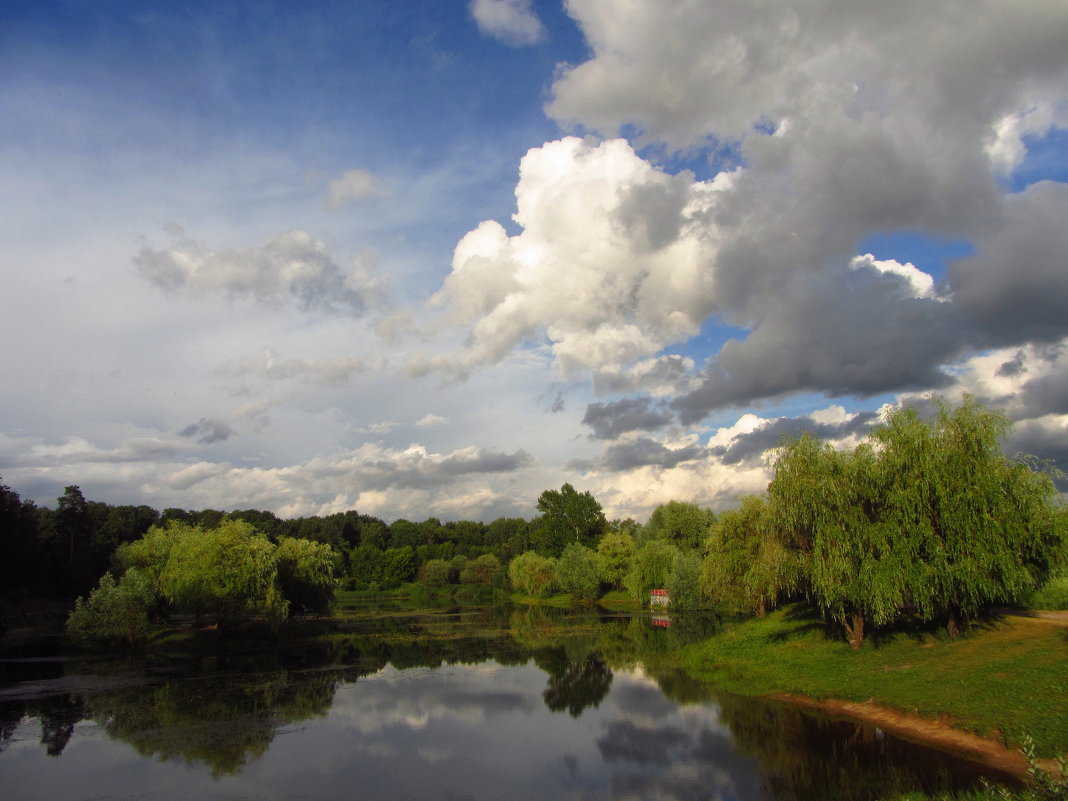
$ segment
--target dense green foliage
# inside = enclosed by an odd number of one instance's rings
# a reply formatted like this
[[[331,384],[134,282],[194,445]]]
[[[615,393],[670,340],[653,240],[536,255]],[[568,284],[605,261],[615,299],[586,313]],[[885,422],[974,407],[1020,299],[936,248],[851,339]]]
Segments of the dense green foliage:
[[[149,623],[148,611],[152,606],[156,595],[154,582],[146,573],[136,567],[124,574],[120,582],[116,582],[111,573],[106,573],[88,599],[78,598],[68,621],[67,630],[72,639],[87,648],[100,644],[122,644],[131,645],[144,639],[148,633]]]
[[[553,587],[556,573],[556,560],[550,557],[544,557],[534,551],[527,551],[514,558],[508,568],[508,576],[513,587],[531,596],[542,596]]]
[[[466,562],[460,573],[459,578],[461,584],[473,584],[487,586],[493,586],[502,574],[502,569],[499,559],[492,554],[484,554]]]
[[[337,586],[335,575],[339,559],[333,548],[327,544],[284,537],[277,546],[249,522],[227,518],[210,530],[174,519],[163,527],[152,527],[143,538],[120,548],[116,560],[126,570],[118,581],[108,572],[86,599],[78,598],[68,621],[68,634],[83,644],[134,643],[146,637],[150,617],[169,611],[192,613],[199,619],[208,618],[224,627],[254,619],[277,623],[290,612],[326,611],[332,603]]]
[[[287,599],[293,612],[311,612],[320,613],[330,610],[339,583],[335,577],[339,571],[341,562],[340,556],[330,545],[309,540],[285,537],[279,540],[277,553],[278,565],[278,584],[283,596]]]
[[[561,591],[568,593],[576,600],[594,600],[599,594],[600,582],[599,578],[596,552],[577,542],[572,542],[565,547],[556,565],[556,582]]]
[[[546,490],[538,498],[537,509],[543,514],[534,534],[538,550],[546,555],[559,557],[568,543],[574,542],[593,547],[606,529],[607,523],[602,507],[589,492],[578,493],[571,484],[565,483],[560,490]]]
[[[599,576],[603,582],[614,589],[622,589],[625,578],[633,566],[636,551],[636,546],[633,536],[627,532],[617,531],[610,531],[602,537],[597,547]]]
[[[667,540],[679,548],[686,550],[695,550],[701,547],[710,527],[715,521],[715,514],[710,510],[701,508],[697,504],[678,501],[670,501],[659,506],[652,512],[648,523],[643,530],[643,538]]]
[[[941,403],[935,421],[922,421],[912,408],[892,411],[867,442],[850,451],[837,451],[806,436],[785,445],[775,465],[775,476],[768,488],[773,525],[802,564],[804,594],[844,627],[851,645],[859,648],[867,624],[885,625],[911,614],[925,620],[944,619],[951,634],[957,634],[963,621],[994,605],[1018,602],[1048,579],[1064,552],[1065,516],[1053,503],[1057,493],[1051,477],[1005,457],[997,443],[1008,427],[1004,417],[968,399],[954,412]]]
[[[706,544],[707,555],[703,562],[700,584],[702,593],[717,606],[732,612],[753,613],[762,616],[796,589],[800,580],[801,567],[795,553],[784,544],[779,528],[772,525],[771,512],[766,498],[762,496],[745,496],[741,501],[739,508],[722,512],[711,529]]]
[[[1033,609],[1050,610],[1068,610],[1068,575],[1062,575],[1052,579],[1029,596],[1025,605]]]

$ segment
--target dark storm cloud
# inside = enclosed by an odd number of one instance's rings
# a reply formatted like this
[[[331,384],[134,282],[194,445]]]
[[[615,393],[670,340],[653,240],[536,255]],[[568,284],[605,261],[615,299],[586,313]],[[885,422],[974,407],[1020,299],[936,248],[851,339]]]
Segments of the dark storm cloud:
[[[1023,368],[1023,356],[1022,352],[1017,352],[1013,359],[1007,361],[1001,364],[999,368],[995,371],[995,375],[1002,377],[1011,377],[1020,374]]]
[[[1005,440],[1004,450],[1008,455],[1025,454],[1036,455],[1044,459],[1048,459],[1062,466],[1068,466],[1068,424],[1055,427],[1044,426],[1037,422],[1028,421],[1017,425]]]
[[[630,441],[609,445],[601,456],[593,460],[574,460],[568,463],[567,468],[575,470],[585,470],[598,469],[613,472],[620,472],[641,467],[652,466],[671,468],[685,462],[701,458],[708,450],[701,446],[691,446],[675,449],[668,448],[656,441],[646,438],[639,438]]]
[[[807,431],[815,437],[824,440],[834,440],[856,434],[865,435],[877,421],[878,415],[873,412],[861,412],[841,424],[818,423],[809,417],[777,419],[750,433],[740,435],[728,446],[718,446],[708,449],[711,454],[719,457],[724,464],[735,464],[750,458],[759,457],[768,450],[777,447],[784,438],[794,438]]]
[[[511,454],[480,448],[449,455],[441,462],[438,471],[444,476],[450,477],[474,473],[488,473],[511,472],[534,464],[534,458],[526,451],[522,449]]]
[[[954,262],[947,273],[955,307],[959,308],[976,344],[985,347],[1011,346],[1028,341],[1053,342],[1068,334],[1068,218],[1068,184],[1042,182],[1017,195],[1011,196],[1006,200],[1004,224],[988,241],[980,241],[976,257]]]
[[[199,444],[211,444],[226,440],[234,434],[233,430],[225,423],[221,421],[202,417],[198,422],[190,424],[178,432],[181,437],[194,438]]]
[[[861,269],[828,281],[805,276],[782,288],[780,298],[768,300],[769,313],[744,340],[729,340],[705,369],[699,388],[672,401],[684,424],[696,422],[715,409],[739,406],[802,391],[820,392],[828,396],[870,396],[885,392],[939,388],[952,382],[940,367],[958,356],[962,345],[952,310],[938,300],[906,296],[902,279]]]
[[[588,405],[582,422],[593,429],[593,439],[614,439],[630,431],[652,431],[663,427],[671,422],[671,415],[661,409],[655,408],[653,399],[646,397],[624,398],[618,401],[605,403],[595,403]]]
[[[1068,414],[1068,372],[1059,372],[1032,379],[1023,384],[1020,390],[1020,396],[1024,412],[1029,416],[1040,416],[1046,414]]]

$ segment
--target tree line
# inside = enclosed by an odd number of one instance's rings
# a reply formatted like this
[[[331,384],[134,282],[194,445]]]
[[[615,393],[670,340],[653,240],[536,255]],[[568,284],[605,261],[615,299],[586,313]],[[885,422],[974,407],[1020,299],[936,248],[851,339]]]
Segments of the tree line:
[[[891,411],[862,445],[839,451],[807,434],[781,443],[766,493],[740,498],[737,508],[716,512],[680,500],[658,506],[644,525],[628,520],[609,521],[594,497],[567,484],[539,495],[536,519],[501,518],[490,523],[395,520],[392,524],[356,511],[286,520],[256,509],[230,512],[115,506],[85,500],[77,486],[68,487],[53,510],[39,508],[0,485],[3,589],[10,596],[82,597],[82,610],[96,602],[119,619],[130,604],[158,611],[166,607],[229,619],[240,613],[276,619],[288,613],[327,608],[335,586],[356,590],[389,590],[414,581],[428,587],[485,586],[537,596],[566,592],[576,600],[593,600],[614,589],[646,603],[651,589],[667,589],[672,609],[709,607],[758,616],[787,601],[808,601],[837,623],[852,646],[859,647],[869,629],[906,620],[943,621],[951,635],[990,606],[1019,601],[1064,566],[1068,521],[1050,471],[1025,459],[1008,459],[998,445],[1009,426],[1004,416],[968,398],[955,410],[939,400],[935,417],[926,421],[911,407]],[[219,590],[211,604],[193,597],[213,582],[200,581],[226,553],[243,565],[246,596],[239,604]]]

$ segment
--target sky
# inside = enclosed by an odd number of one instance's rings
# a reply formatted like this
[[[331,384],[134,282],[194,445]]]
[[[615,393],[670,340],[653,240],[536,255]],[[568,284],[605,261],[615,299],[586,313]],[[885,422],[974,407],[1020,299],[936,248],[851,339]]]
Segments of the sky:
[[[317,2],[8,2],[0,12],[0,482],[44,506],[74,483],[92,500],[191,509],[269,509],[284,518],[356,510],[388,520],[532,518],[539,493],[567,482],[599,499],[610,518],[646,519],[654,506],[675,498],[720,510],[765,487],[780,438],[806,429],[842,448],[860,443],[889,407],[974,395],[1014,423],[1004,447],[1068,466],[1068,15],[1064,0],[854,0],[472,0]]]

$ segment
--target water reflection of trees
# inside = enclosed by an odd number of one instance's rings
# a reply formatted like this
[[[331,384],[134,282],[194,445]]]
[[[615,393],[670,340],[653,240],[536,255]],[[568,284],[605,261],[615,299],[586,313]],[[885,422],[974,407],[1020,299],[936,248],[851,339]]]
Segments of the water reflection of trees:
[[[547,708],[553,711],[562,711],[566,709],[572,717],[578,717],[586,709],[591,707],[596,708],[608,693],[613,677],[612,671],[598,655],[592,653],[580,662],[569,662],[556,672],[551,673],[543,697]]]
[[[343,621],[316,632],[316,638],[257,653],[191,650],[168,665],[168,678],[152,679],[152,671],[127,664],[115,668],[132,679],[105,692],[74,694],[0,704],[0,751],[25,715],[40,719],[43,745],[48,754],[60,755],[79,720],[88,718],[147,757],[204,763],[217,775],[234,772],[265,752],[280,729],[328,712],[337,686],[393,665],[397,670],[494,661],[504,666],[533,663],[548,675],[542,697],[546,708],[578,717],[601,704],[612,688],[615,671],[640,667],[666,697],[682,705],[715,702],[717,724],[685,732],[663,722],[675,709],[648,684],[624,683],[617,698],[621,707],[631,705],[642,720],[662,722],[638,728],[624,720],[612,722],[599,744],[605,761],[628,765],[622,780],[638,786],[668,779],[653,776],[653,769],[681,758],[709,769],[708,785],[748,797],[760,797],[762,784],[771,796],[789,801],[821,798],[868,799],[893,790],[937,790],[970,785],[976,778],[956,761],[879,735],[872,729],[815,717],[788,706],[723,695],[672,666],[678,647],[713,634],[717,622],[707,617],[676,615],[669,629],[652,626],[647,618],[603,615],[591,610],[576,614],[563,610],[524,607],[466,610]]]
[[[215,776],[235,772],[249,760],[263,754],[282,726],[326,714],[333,699],[336,677],[329,673],[313,672],[294,674],[284,669],[250,674],[220,675],[199,679],[174,679],[150,688],[141,687],[93,695],[85,701],[86,716],[98,722],[110,736],[128,743],[141,755],[166,760],[179,758],[208,765]]]

